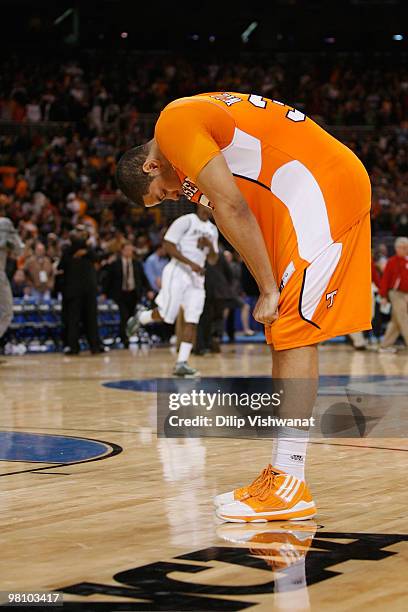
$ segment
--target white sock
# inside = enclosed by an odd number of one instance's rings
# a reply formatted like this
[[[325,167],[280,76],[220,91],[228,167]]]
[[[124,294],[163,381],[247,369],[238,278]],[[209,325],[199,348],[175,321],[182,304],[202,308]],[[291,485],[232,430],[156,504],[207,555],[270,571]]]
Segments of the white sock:
[[[180,345],[177,359],[177,363],[182,362],[186,362],[188,359],[190,355],[193,345],[192,343],[185,342],[181,342]]]
[[[146,325],[152,322],[153,321],[153,317],[152,316],[153,310],[148,310],[146,311],[142,311],[139,316],[139,320],[142,325]]]
[[[274,442],[272,457],[272,466],[284,472],[292,475],[302,480],[306,478],[304,473],[305,467],[306,453],[309,436],[308,431],[287,427],[283,427],[279,429],[277,437]]]

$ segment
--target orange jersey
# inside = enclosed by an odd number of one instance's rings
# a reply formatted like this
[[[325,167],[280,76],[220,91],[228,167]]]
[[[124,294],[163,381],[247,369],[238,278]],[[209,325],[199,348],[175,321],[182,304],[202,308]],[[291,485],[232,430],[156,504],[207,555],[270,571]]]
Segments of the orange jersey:
[[[370,190],[368,178],[362,186],[359,174],[366,171],[353,152],[300,112],[279,102],[253,95],[237,93],[208,93],[174,101],[163,110],[156,125],[155,136],[160,149],[177,171],[182,181],[184,194],[191,200],[202,203],[208,203],[194,183],[201,170],[215,155],[222,153],[244,197],[260,223],[275,268],[279,268],[294,257],[310,263],[324,249],[370,209]],[[270,195],[270,206],[264,206],[266,194]],[[283,246],[279,238],[283,234],[287,243]],[[284,252],[286,261],[280,261]]]
[[[269,340],[277,346],[288,347],[330,337],[332,329],[345,334],[351,322],[334,321],[336,311],[327,318],[323,292],[329,284],[337,267],[342,267],[342,279],[348,278],[342,262],[351,260],[345,250],[352,242],[351,238],[341,242],[347,231],[367,215],[371,205],[370,183],[364,167],[353,152],[300,112],[278,101],[251,94],[215,92],[175,100],[163,110],[156,124],[155,138],[161,151],[176,170],[182,182],[184,194],[192,201],[211,206],[204,194],[200,193],[195,181],[203,168],[215,155],[222,154],[243,196],[257,219],[263,235],[275,277],[281,292],[280,312],[286,314],[270,328],[276,335]],[[365,224],[358,241],[364,254],[369,241],[369,225]],[[359,329],[366,329],[368,308],[365,301],[360,320],[354,320]],[[336,301],[340,304],[347,293],[342,289]],[[359,283],[358,272],[353,274],[353,282]],[[326,331],[323,323],[331,321]],[[366,277],[366,263],[362,275]],[[309,267],[307,279],[303,275]],[[318,324],[312,317],[319,317]]]

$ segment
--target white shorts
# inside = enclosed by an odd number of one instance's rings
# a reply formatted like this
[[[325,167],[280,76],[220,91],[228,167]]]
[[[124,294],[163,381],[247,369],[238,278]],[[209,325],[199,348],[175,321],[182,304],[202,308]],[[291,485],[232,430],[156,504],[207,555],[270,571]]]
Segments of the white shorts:
[[[201,315],[204,307],[205,298],[204,277],[195,273],[187,266],[172,259],[165,267],[162,274],[162,286],[160,291],[155,300],[161,317],[167,324],[173,324],[177,318],[181,306],[184,311],[184,322],[198,324]]]

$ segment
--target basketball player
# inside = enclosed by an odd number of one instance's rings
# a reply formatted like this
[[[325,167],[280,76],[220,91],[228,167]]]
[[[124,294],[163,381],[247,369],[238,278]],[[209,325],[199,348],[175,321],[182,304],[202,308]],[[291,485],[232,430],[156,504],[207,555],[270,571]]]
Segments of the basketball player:
[[[142,307],[138,308],[134,316],[129,319],[127,327],[128,336],[134,335],[140,327],[154,322],[163,321],[170,324],[174,323],[182,306],[184,313],[184,325],[175,368],[173,373],[177,376],[186,377],[197,375],[197,370],[188,365],[188,360],[193,346],[197,326],[205,303],[204,274],[204,268],[206,260],[211,264],[215,264],[218,257],[218,230],[210,220],[212,210],[199,204],[195,212],[179,217],[171,224],[164,237],[164,246],[171,259],[163,270],[161,282],[161,289],[155,300],[158,307],[152,310],[146,310]]]
[[[318,343],[337,335],[370,329],[371,313],[370,233],[370,182],[364,167],[354,154],[301,112],[278,101],[251,94],[221,92],[204,94],[175,100],[163,110],[156,124],[154,139],[125,153],[117,167],[118,186],[133,201],[152,206],[167,198],[177,199],[181,190],[191,200],[211,207],[216,225],[240,254],[256,280],[260,293],[253,316],[265,325],[266,339],[272,350],[272,377],[289,381],[294,376],[306,382],[304,394],[294,393],[290,405],[288,397],[284,409],[303,417],[311,414],[318,388]],[[226,521],[237,522],[312,518],[317,510],[303,477],[308,435],[308,430],[282,427],[274,444],[272,461],[251,484],[218,496],[215,500],[218,516]]]
[[[21,254],[24,246],[19,236],[10,219],[5,216],[5,208],[0,204],[0,348],[1,346],[1,339],[7,330],[13,318],[13,301],[11,289],[6,273],[6,266],[7,256],[10,254],[15,257]]]

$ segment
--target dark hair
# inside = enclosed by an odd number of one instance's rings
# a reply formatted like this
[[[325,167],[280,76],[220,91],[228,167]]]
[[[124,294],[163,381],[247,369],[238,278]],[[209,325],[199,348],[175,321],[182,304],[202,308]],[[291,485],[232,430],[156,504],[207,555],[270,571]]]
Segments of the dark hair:
[[[154,177],[143,171],[143,165],[147,157],[150,148],[148,144],[144,144],[133,148],[125,152],[117,164],[115,177],[118,187],[131,201],[139,205],[144,206],[143,196],[148,192],[149,186]]]

